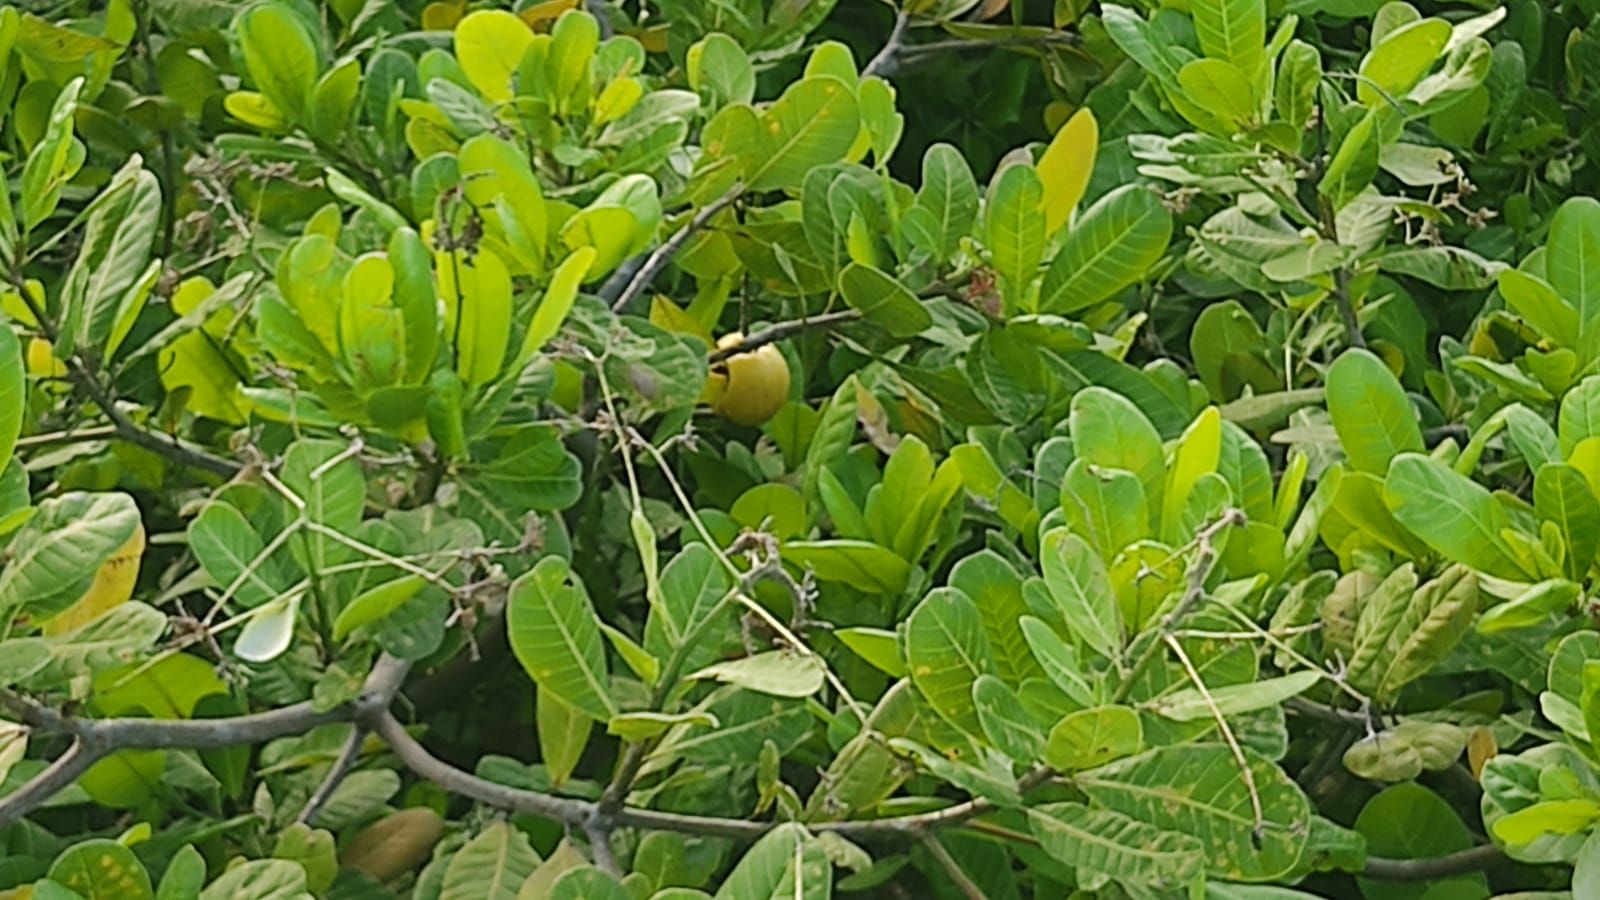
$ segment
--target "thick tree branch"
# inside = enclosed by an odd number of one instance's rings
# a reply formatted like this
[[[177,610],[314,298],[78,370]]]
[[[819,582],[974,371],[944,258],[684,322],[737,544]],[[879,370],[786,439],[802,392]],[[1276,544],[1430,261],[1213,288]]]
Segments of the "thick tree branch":
[[[409,665],[386,655],[375,665],[356,703],[321,713],[308,702],[266,712],[220,719],[168,720],[130,718],[90,719],[68,716],[19,693],[0,689],[0,705],[36,734],[70,735],[74,742],[61,757],[13,793],[0,798],[0,828],[10,824],[32,812],[73,781],[101,758],[125,749],[212,749],[255,744],[303,733],[323,725],[349,720],[372,708],[386,709],[407,673]]]
[[[736,184],[728,193],[697,211],[690,220],[647,257],[636,273],[612,305],[612,310],[619,313],[625,310],[648,288],[651,283],[694,234],[704,227],[712,218],[738,200],[744,194],[743,184]]]

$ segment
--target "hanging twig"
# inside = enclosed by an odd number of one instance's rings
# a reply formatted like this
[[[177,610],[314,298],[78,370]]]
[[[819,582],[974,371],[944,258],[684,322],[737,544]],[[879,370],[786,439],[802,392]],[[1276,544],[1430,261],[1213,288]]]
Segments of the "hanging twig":
[[[984,892],[961,867],[937,837],[932,834],[924,833],[921,837],[920,843],[940,866],[952,882],[967,900],[987,900],[987,896]]]
[[[682,248],[690,238],[719,213],[735,202],[742,196],[744,189],[743,184],[736,184],[728,193],[697,211],[690,220],[647,257],[626,287],[612,305],[612,310],[619,313],[628,308],[650,285],[653,280]]]

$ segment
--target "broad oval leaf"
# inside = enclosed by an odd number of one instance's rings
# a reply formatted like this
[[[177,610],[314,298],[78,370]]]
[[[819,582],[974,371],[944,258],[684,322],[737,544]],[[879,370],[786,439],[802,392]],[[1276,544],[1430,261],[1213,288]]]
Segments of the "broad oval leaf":
[[[572,573],[566,559],[549,555],[511,585],[506,611],[508,636],[515,656],[541,689],[550,691],[570,705],[597,721],[606,722],[617,712],[609,691],[605,650],[597,616],[582,582]]]
[[[1172,216],[1153,192],[1140,185],[1127,185],[1112,192],[1091,206],[1072,228],[1045,275],[1035,312],[1064,314],[1092,306],[1109,299],[1141,278],[1166,250],[1172,231]]]

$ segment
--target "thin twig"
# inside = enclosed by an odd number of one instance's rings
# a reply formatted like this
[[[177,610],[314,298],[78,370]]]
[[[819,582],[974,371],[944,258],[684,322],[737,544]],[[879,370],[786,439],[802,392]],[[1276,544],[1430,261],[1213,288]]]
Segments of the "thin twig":
[[[612,305],[612,311],[620,313],[648,288],[652,281],[682,248],[692,236],[702,228],[715,216],[738,200],[744,194],[743,184],[736,184],[728,193],[697,211],[690,220],[647,257],[635,275]]]
[[[1497,845],[1487,844],[1439,857],[1416,859],[1392,859],[1377,857],[1368,857],[1362,873],[1366,877],[1390,881],[1425,881],[1484,870],[1508,861],[1503,851]]]
[[[13,690],[0,690],[0,705],[35,734],[67,734],[75,740],[60,758],[12,793],[0,798],[0,827],[14,823],[42,805],[100,759],[124,749],[211,749],[254,744],[303,733],[320,726],[353,719],[376,707],[386,710],[410,668],[408,663],[384,655],[372,670],[356,702],[330,711],[317,711],[310,701],[275,710],[220,719],[166,720],[136,718],[86,719],[66,715]]]
[[[1154,637],[1121,680],[1110,703],[1119,704],[1128,697],[1145,668],[1149,666],[1165,646],[1163,642],[1206,596],[1205,582],[1216,560],[1217,552],[1214,542],[1217,536],[1228,527],[1242,526],[1246,522],[1243,512],[1237,509],[1228,509],[1196,535],[1193,544],[1197,549],[1196,556],[1189,568],[1187,587],[1175,606],[1159,624]]]
[[[78,354],[73,354],[65,363],[70,381],[99,407],[112,424],[120,438],[164,456],[181,465],[206,471],[226,477],[234,477],[244,468],[239,463],[212,454],[169,435],[160,435],[136,424],[118,407],[116,399]],[[42,334],[55,345],[59,340],[59,334],[42,307],[34,300],[25,283],[14,281],[21,299],[28,308]]]
[[[1211,714],[1235,759],[1251,802],[1253,818],[1253,837],[1259,842],[1264,836],[1266,823],[1260,795],[1250,763],[1233,731],[1180,642],[1169,632],[1163,638],[1175,655]]]
[[[903,44],[905,35],[909,25],[909,14],[902,10],[897,13],[894,25],[884,45],[862,70],[861,77],[865,78],[874,76],[885,77],[893,73],[897,63],[897,56]]]
[[[936,836],[924,833],[921,838],[921,844],[941,867],[952,882],[967,900],[987,900],[987,896],[984,892],[961,867]]]
[[[713,365],[738,355],[752,351],[811,329],[822,328],[841,323],[854,321],[862,317],[857,310],[851,309],[777,323],[747,336],[736,344],[713,351],[708,357],[708,362]]]
[[[343,782],[360,757],[362,747],[367,736],[367,730],[359,725],[355,725],[330,770],[297,817],[296,821],[309,825]]]

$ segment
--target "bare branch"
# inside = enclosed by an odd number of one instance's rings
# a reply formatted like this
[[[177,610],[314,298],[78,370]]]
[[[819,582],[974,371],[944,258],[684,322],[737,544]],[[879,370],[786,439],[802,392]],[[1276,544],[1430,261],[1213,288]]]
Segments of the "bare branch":
[[[61,757],[13,793],[0,798],[0,828],[13,823],[38,808],[103,757],[124,749],[211,749],[259,743],[303,733],[320,726],[349,720],[373,708],[386,710],[409,669],[409,664],[386,655],[375,665],[356,703],[328,711],[318,711],[309,702],[265,712],[211,720],[165,720],[130,718],[86,719],[64,715],[34,700],[10,690],[0,690],[0,704],[36,733],[70,735],[75,740]]]
[[[919,841],[939,865],[967,900],[987,900],[987,896],[983,891],[961,867],[936,836],[924,833]]]
[[[857,310],[851,309],[777,323],[747,336],[737,344],[713,351],[708,357],[708,362],[714,365],[734,356],[748,352],[814,328],[824,328],[835,324],[854,321],[862,317]]]
[[[295,820],[309,825],[348,775],[359,758],[361,749],[368,733],[364,727],[355,725],[327,775],[315,791]]]
[[[897,56],[901,49],[909,23],[909,14],[902,9],[898,13],[893,27],[888,38],[882,48],[872,58],[863,69],[861,74],[863,78],[876,76],[885,77],[893,73],[897,63]]]
[[[653,280],[695,233],[705,226],[712,218],[738,200],[744,194],[743,184],[736,184],[728,193],[697,211],[690,220],[647,257],[642,265],[612,305],[612,311],[620,313],[648,288]]]
[[[1497,845],[1488,844],[1440,857],[1416,859],[1391,859],[1369,856],[1361,874],[1370,878],[1392,881],[1423,881],[1479,871],[1507,862],[1508,858]]]
[[[115,396],[100,381],[99,376],[79,355],[75,354],[64,362],[69,380],[98,406],[109,420],[119,438],[164,456],[176,463],[226,477],[237,475],[244,468],[241,464],[215,455],[172,436],[159,434],[134,423],[118,405]],[[33,298],[25,283],[13,279],[17,294],[29,309],[42,333],[54,344],[59,340],[59,334],[44,310]]]

